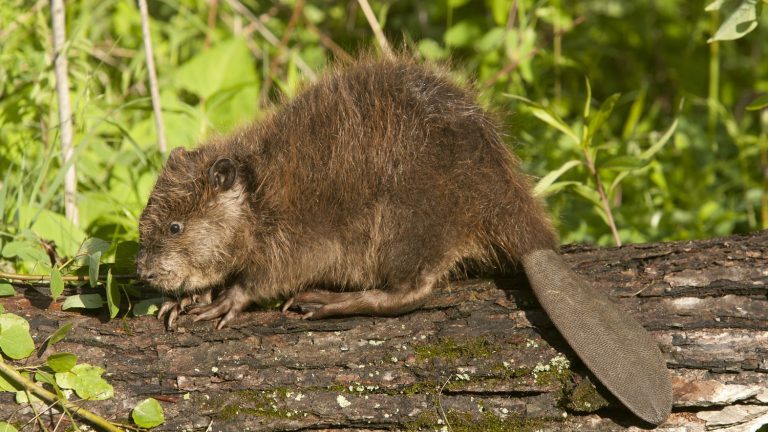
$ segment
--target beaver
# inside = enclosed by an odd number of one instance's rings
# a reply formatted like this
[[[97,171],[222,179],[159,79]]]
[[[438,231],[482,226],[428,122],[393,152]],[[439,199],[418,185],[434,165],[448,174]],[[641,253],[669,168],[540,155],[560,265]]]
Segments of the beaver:
[[[220,329],[251,303],[284,298],[283,311],[294,307],[307,320],[355,315],[396,316],[421,307],[436,287],[464,263],[493,268],[509,263],[521,266],[542,306],[564,338],[603,385],[639,417],[657,425],[671,413],[672,390],[664,359],[654,339],[637,323],[573,272],[556,251],[559,242],[543,205],[532,195],[531,181],[518,169],[518,162],[503,141],[497,120],[478,105],[472,86],[455,83],[443,69],[403,58],[383,59],[366,58],[346,66],[336,67],[267,117],[227,136],[216,138],[194,150],[173,149],[139,220],[140,250],[137,258],[138,276],[170,297],[158,314],[172,328],[179,313],[196,314],[195,320],[217,320]]]

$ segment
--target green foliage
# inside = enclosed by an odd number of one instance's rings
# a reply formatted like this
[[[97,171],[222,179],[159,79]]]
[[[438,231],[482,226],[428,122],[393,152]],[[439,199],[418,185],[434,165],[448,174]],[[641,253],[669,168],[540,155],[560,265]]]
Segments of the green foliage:
[[[79,364],[71,368],[65,372],[57,372],[55,376],[57,385],[61,388],[74,390],[77,395],[83,399],[88,400],[103,400],[112,398],[114,395],[113,387],[105,380],[100,376],[106,371],[102,368],[86,364]]]
[[[76,364],[77,360],[77,356],[73,354],[69,353],[56,353],[51,355],[47,358],[46,363],[54,372],[67,372],[71,371]]]
[[[2,421],[0,421],[0,432],[18,432],[18,430],[12,425],[6,422]]]
[[[100,309],[105,303],[102,296],[99,294],[80,294],[76,295],[68,296],[62,305],[62,310],[83,308],[86,309]]]
[[[659,4],[622,0],[566,3],[558,1],[506,0],[427,2],[372,1],[372,6],[392,45],[428,61],[449,61],[457,80],[475,82],[483,102],[501,115],[526,171],[540,178],[536,191],[545,198],[565,242],[614,243],[606,216],[611,213],[620,238],[626,242],[677,240],[747,232],[768,227],[768,149],[766,103],[768,66],[762,46],[765,36],[764,0],[716,0],[705,6],[698,2],[675,0]],[[32,7],[22,0],[9,0],[0,4],[0,116],[0,253],[18,272],[50,275],[53,298],[63,293],[58,276],[88,273],[91,286],[109,288],[104,294],[113,317],[125,289],[116,276],[133,274],[138,219],[166,155],[159,153],[148,88],[140,19],[135,2],[126,0],[88,0],[67,3],[67,51],[75,130],[75,165],[78,171],[78,226],[63,217],[63,172],[59,151],[57,103],[51,61],[50,17],[46,2]],[[376,41],[355,2],[305,2],[296,22],[288,24],[298,2],[287,0],[247,5],[247,14],[222,1],[209,25],[210,3],[196,0],[172,0],[150,4],[151,26],[168,145],[190,147],[265,115],[271,106],[313,80],[342,50],[354,57],[360,51],[369,51]],[[103,239],[109,247],[80,248],[89,237]],[[106,267],[112,269],[113,285],[105,286]],[[59,261],[51,263],[51,247]]]
[[[0,350],[3,354],[12,359],[21,359],[30,355],[34,350],[34,343],[29,333],[29,325],[26,320],[14,314],[6,313],[0,314]]]
[[[12,368],[8,369],[4,359],[0,355],[0,392],[15,392],[15,399],[18,404],[42,403],[41,398],[59,398],[73,423],[75,429],[79,429],[72,415],[81,415],[80,408],[66,402],[67,397],[62,389],[71,390],[81,399],[90,401],[105,400],[114,397],[114,388],[101,376],[106,372],[102,368],[86,364],[78,364],[76,354],[62,352],[49,354],[43,365],[33,366],[27,361],[24,369],[29,372],[19,372]],[[5,357],[17,360],[25,359],[31,355],[35,347],[29,332],[29,323],[17,315],[0,312],[0,351]],[[134,421],[142,428],[151,428],[164,423],[162,407],[151,397],[137,404],[132,413]],[[67,323],[45,339],[42,345],[50,347],[65,337],[72,327],[72,323]],[[104,424],[111,425],[108,421],[87,411],[90,421],[100,421]],[[7,423],[0,421],[0,430],[16,431]],[[41,386],[50,396],[37,396],[41,393],[35,394]],[[46,410],[52,406],[48,399]],[[52,394],[47,388],[53,389]]]
[[[708,41],[709,43],[720,40],[734,40],[742,37],[754,30],[758,25],[758,20],[762,7],[762,3],[758,0],[715,0],[706,7],[706,11],[711,12],[717,11],[723,12],[726,17],[724,21],[713,36]]]
[[[139,402],[133,410],[131,414],[133,421],[139,426],[143,428],[150,428],[155,427],[165,422],[162,408],[158,401],[152,398],[148,398]]]

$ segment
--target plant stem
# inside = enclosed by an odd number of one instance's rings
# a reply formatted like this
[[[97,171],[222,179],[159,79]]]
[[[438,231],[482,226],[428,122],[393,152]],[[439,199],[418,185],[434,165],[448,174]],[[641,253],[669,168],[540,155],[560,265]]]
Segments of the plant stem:
[[[31,380],[18,373],[12,366],[0,360],[0,374],[13,383],[25,389],[26,391],[51,404],[57,404],[84,419],[92,424],[109,432],[122,432],[120,429],[104,418],[96,414],[76,405],[73,403],[64,399],[60,399],[57,395],[39,386]]]
[[[710,50],[709,68],[708,91],[707,105],[708,111],[708,128],[709,138],[715,151],[717,148],[717,142],[715,139],[715,135],[718,117],[717,105],[719,102],[719,74],[720,70],[719,53],[719,41],[714,41],[709,44]],[[711,22],[713,35],[717,30],[720,19],[719,11],[713,14]]]
[[[149,80],[151,97],[156,127],[159,148],[161,152],[165,153],[167,149],[165,138],[163,118],[155,68],[149,23],[148,10],[146,0],[138,0],[139,10],[140,10],[142,30],[148,76]]]
[[[0,279],[23,281],[36,281],[43,282],[50,281],[50,275],[23,275],[11,273],[0,272]],[[89,276],[62,276],[62,280],[67,281],[85,282],[90,280]],[[136,279],[137,275],[134,274],[130,275],[113,275],[112,278],[123,280]],[[106,276],[102,277],[100,276],[97,280],[106,280]]]
[[[594,179],[596,184],[596,188],[601,200],[616,246],[620,246],[622,245],[612,213],[612,210],[601,180],[599,176],[593,160],[589,155],[587,151],[584,151],[585,158],[587,166]]]
[[[51,0],[51,23],[53,35],[53,47],[54,67],[58,104],[58,109],[60,125],[60,136],[62,152],[62,166],[65,170],[64,185],[64,194],[65,214],[68,220],[77,226],[80,222],[76,202],[77,181],[75,164],[73,158],[74,154],[73,145],[72,117],[69,93],[68,66],[66,53],[64,49],[66,36],[65,21],[65,12],[63,0]]]
[[[385,56],[390,58],[393,57],[393,53],[378,21],[377,20],[375,15],[369,4],[368,0],[357,0],[369,24],[377,39],[377,41],[381,49]]]

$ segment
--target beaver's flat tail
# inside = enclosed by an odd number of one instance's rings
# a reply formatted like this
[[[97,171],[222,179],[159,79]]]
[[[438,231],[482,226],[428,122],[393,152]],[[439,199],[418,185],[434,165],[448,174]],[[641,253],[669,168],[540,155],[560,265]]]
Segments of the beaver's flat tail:
[[[591,287],[589,283],[574,272],[556,251],[550,250],[536,250],[525,255],[521,260],[531,286],[540,303],[556,327],[571,347],[601,383],[638,417],[653,424],[661,424],[671,412],[672,402],[671,382],[664,359],[655,340],[638,322],[611,302],[608,298]]]

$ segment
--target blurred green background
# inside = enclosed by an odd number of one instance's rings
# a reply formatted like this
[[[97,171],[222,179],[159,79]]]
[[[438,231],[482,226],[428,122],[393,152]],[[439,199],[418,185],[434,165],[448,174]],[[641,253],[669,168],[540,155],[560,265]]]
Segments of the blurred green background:
[[[755,30],[733,41],[706,42],[729,17],[730,9],[709,12],[701,2],[676,0],[654,1],[606,0],[581,2],[516,0],[374,1],[370,3],[392,46],[427,61],[448,62],[458,79],[473,81],[483,104],[503,117],[509,144],[521,156],[526,172],[542,180],[537,191],[544,195],[564,241],[612,245],[610,215],[623,243],[701,238],[748,232],[768,227],[766,183],[768,176],[768,118],[760,95],[768,91],[765,18],[760,16]],[[16,246],[2,255],[33,272],[36,261],[46,261],[42,247],[18,248],[21,243],[35,244],[40,239],[54,241],[59,255],[72,256],[86,237],[98,237],[113,242],[137,239],[137,220],[165,157],[157,149],[139,12],[134,0],[87,0],[66,2],[69,73],[74,121],[80,221],[76,226],[63,217],[62,171],[48,1],[6,0],[0,3],[0,242]],[[376,49],[376,41],[357,1],[314,1],[166,0],[149,2],[151,29],[168,145],[189,147],[257,118],[284,96],[290,96],[337,60]],[[736,0],[730,7],[756,2]]]

